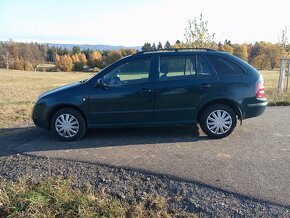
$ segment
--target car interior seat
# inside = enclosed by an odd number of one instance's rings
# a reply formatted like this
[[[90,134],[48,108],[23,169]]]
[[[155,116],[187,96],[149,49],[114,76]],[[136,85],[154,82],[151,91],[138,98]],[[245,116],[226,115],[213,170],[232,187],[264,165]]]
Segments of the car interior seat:
[[[167,80],[168,69],[168,65],[166,64],[162,64],[160,68],[160,73],[162,73],[162,74],[159,79],[162,80]]]

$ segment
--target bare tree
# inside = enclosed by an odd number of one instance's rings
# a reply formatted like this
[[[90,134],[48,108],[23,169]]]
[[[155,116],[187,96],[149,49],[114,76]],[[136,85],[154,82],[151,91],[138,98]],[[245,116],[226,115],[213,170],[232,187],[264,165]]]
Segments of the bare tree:
[[[0,47],[0,63],[1,67],[5,67],[8,71],[9,67],[9,57],[10,59],[8,45],[9,44],[1,42]]]

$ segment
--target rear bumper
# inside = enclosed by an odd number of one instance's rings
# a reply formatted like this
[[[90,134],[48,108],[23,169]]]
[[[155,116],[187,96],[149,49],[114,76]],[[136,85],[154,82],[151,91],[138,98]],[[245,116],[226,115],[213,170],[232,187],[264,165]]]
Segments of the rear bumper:
[[[244,119],[248,118],[255,117],[259,116],[263,114],[268,104],[267,99],[257,99],[257,101],[253,103],[248,103],[244,109]]]

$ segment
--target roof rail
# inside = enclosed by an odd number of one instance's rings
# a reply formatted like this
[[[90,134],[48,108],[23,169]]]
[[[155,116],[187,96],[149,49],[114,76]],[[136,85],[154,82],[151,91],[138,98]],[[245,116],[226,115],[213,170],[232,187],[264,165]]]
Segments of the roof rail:
[[[208,48],[171,48],[169,49],[159,49],[153,50],[141,51],[134,54],[135,55],[147,53],[156,52],[161,52],[172,51],[176,52],[184,50],[182,51],[184,51],[188,50],[187,51],[195,50],[208,51],[216,51],[216,50]]]

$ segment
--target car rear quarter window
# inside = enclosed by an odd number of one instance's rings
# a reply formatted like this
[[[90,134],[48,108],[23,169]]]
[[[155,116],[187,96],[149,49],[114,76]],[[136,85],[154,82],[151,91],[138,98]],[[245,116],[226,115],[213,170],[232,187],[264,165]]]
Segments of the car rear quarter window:
[[[228,59],[220,56],[208,55],[207,58],[214,68],[218,75],[238,75],[245,74],[245,72],[239,65]]]
[[[197,75],[198,79],[207,79],[212,78],[212,74],[207,62],[206,62],[205,58],[201,56],[197,56],[196,64],[197,68]]]

